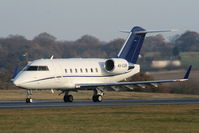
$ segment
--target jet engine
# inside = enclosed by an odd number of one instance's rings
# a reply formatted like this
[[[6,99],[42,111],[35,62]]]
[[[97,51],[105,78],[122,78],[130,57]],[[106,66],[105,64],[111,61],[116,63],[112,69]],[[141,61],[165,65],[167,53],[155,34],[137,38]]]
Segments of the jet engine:
[[[112,58],[107,60],[106,59],[104,67],[107,72],[110,73],[115,74],[119,74],[123,73],[128,72],[129,68],[130,69],[134,67],[132,65],[128,65],[130,64],[124,59],[118,58]]]

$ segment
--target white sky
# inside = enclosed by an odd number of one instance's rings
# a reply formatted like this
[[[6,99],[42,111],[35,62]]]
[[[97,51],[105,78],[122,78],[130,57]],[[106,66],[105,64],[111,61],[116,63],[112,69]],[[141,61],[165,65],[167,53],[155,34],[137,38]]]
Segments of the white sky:
[[[86,34],[93,35],[101,40],[108,41],[118,37],[123,37],[127,36],[117,31],[131,29],[133,26],[138,25],[150,30],[173,29],[179,29],[181,33],[187,30],[193,30],[199,32],[199,0],[129,0],[0,0],[0,37],[5,37],[11,34],[17,34],[25,36],[26,38],[30,39],[42,32],[47,32],[55,36],[60,40],[75,40]]]

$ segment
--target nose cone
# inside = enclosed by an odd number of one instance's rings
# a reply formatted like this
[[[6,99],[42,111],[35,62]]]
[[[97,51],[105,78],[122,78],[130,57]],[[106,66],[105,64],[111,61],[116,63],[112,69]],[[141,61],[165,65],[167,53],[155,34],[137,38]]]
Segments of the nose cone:
[[[13,80],[14,85],[18,87],[22,87],[22,82],[17,78]]]
[[[26,88],[26,83],[28,79],[27,77],[28,77],[26,73],[22,72],[20,73],[12,80],[14,85],[18,87],[25,88]]]
[[[18,87],[23,87],[24,83],[26,78],[24,78],[24,74],[22,73],[18,75],[12,80],[14,85]]]

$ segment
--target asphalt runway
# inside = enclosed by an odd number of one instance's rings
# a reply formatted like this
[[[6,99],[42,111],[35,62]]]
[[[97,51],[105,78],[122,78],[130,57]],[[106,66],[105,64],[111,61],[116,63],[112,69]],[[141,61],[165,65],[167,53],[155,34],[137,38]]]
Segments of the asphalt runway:
[[[153,99],[145,100],[141,99],[137,100],[133,99],[121,100],[103,100],[103,101],[99,103],[95,103],[90,100],[75,100],[71,103],[64,103],[63,101],[59,100],[34,100],[33,103],[25,103],[25,101],[0,101],[0,109],[8,109],[27,108],[52,108],[67,107],[71,107],[90,106],[119,106],[138,105],[155,105],[174,104],[199,104],[199,98],[169,98],[167,99]]]

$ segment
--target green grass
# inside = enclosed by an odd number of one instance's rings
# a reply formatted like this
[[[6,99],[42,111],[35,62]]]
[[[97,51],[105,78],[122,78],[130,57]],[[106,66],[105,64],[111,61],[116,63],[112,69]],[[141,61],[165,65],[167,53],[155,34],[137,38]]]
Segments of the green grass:
[[[51,109],[22,109],[0,110],[0,132],[6,133],[10,133],[17,132],[24,133],[28,132],[31,133],[35,132],[40,133],[55,133],[53,132],[62,133],[68,132],[71,133],[131,133],[161,133],[199,133],[199,105],[147,105],[141,106],[132,106],[98,107],[75,107]]]
[[[180,52],[180,54],[182,65],[186,67],[187,66],[191,64],[191,66],[192,64],[194,69],[199,69],[199,52]],[[160,52],[147,52],[146,54],[145,52],[145,57],[155,57],[155,55],[160,55]],[[169,56],[168,58],[164,57],[166,58],[164,59],[169,59]]]
[[[190,64],[193,65],[194,70],[195,69],[199,69],[199,52],[181,52],[180,54],[183,67],[184,66],[186,66]]]

